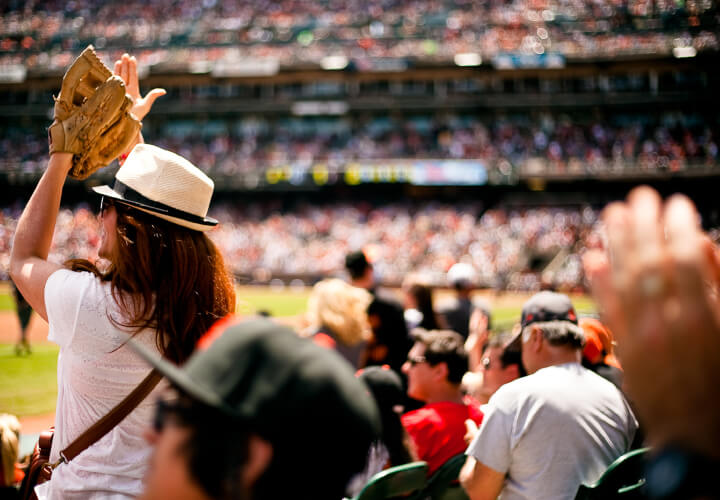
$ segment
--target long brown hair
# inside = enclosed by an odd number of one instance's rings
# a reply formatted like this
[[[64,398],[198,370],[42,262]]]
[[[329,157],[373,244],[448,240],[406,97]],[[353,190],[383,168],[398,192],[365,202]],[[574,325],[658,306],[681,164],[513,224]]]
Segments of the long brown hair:
[[[103,280],[111,282],[111,293],[123,316],[124,322],[113,320],[118,326],[129,328],[134,335],[146,327],[156,331],[156,345],[165,358],[178,363],[185,361],[192,352],[198,339],[219,319],[235,311],[235,294],[232,277],[226,268],[222,256],[214,244],[204,233],[188,229],[115,202],[116,212],[116,244],[109,259],[110,266],[101,272],[96,265],[86,260],[71,260],[65,264],[72,269],[92,272]]]

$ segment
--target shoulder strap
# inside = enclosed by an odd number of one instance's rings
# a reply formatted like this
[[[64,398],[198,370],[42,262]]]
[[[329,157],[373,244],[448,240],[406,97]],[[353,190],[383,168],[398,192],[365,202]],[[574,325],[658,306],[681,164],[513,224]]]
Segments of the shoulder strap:
[[[163,377],[157,370],[153,369],[147,377],[127,396],[107,414],[95,423],[63,450],[60,452],[61,462],[69,462],[88,447],[92,445],[104,436],[138,406],[160,381]]]

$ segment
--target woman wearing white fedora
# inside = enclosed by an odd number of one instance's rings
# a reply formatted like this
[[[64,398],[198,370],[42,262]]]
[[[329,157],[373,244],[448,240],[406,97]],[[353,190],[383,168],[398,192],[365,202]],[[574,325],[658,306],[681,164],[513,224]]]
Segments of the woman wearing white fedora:
[[[148,375],[148,367],[126,343],[130,335],[178,364],[187,360],[197,341],[217,319],[235,310],[234,288],[220,253],[204,233],[218,222],[206,216],[213,190],[213,182],[183,157],[153,146],[140,144],[133,149],[117,173],[114,185],[94,188],[101,196],[101,220],[104,233],[98,255],[106,260],[105,265],[76,260],[62,266],[48,261],[63,185],[72,163],[72,154],[52,153],[48,165],[18,223],[11,259],[11,275],[34,309],[49,322],[49,339],[61,346],[58,361],[58,395],[51,463],[66,446],[106,414]],[[39,498],[132,498],[142,493],[142,482],[151,452],[142,435],[152,418],[154,397],[147,397],[119,424],[74,459],[55,468],[51,480],[35,488]],[[116,72],[126,79],[128,92],[136,99],[134,110],[141,120],[153,103],[139,97],[135,60],[125,56],[116,65]]]

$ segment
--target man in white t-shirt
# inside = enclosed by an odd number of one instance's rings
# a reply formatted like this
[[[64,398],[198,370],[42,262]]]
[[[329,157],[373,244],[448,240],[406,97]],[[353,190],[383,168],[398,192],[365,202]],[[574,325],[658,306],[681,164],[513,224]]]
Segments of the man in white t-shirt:
[[[629,449],[638,424],[621,392],[608,381],[586,369],[580,363],[584,334],[577,324],[577,318],[569,297],[551,292],[541,292],[532,297],[523,307],[521,324],[522,328],[515,341],[520,343],[523,363],[529,375],[504,385],[490,398],[483,423],[467,451],[468,459],[461,473],[461,482],[472,500],[491,499],[551,499],[574,498],[580,483],[597,480],[610,463]]]

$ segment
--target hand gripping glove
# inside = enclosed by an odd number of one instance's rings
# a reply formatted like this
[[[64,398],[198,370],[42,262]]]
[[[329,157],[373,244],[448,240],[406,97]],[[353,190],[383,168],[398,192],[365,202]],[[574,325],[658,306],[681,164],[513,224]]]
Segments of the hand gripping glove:
[[[59,152],[73,153],[72,167],[69,176],[79,179],[84,179],[126,151],[140,130],[141,124],[130,111],[133,105],[132,100],[126,93],[122,79],[116,76],[99,60],[92,46],[88,46],[67,71],[63,79],[60,94],[55,100],[54,120],[49,129],[50,153]]]

